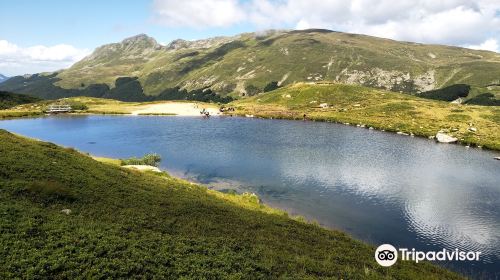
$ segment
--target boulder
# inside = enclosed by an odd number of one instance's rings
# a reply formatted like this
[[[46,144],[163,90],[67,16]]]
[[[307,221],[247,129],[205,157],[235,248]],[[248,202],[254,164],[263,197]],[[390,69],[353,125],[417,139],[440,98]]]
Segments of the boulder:
[[[141,171],[148,171],[159,172],[163,172],[157,167],[156,167],[148,165],[124,165],[123,168],[133,169]]]
[[[438,142],[443,143],[453,143],[458,141],[458,139],[449,135],[439,132],[436,134],[436,138]]]

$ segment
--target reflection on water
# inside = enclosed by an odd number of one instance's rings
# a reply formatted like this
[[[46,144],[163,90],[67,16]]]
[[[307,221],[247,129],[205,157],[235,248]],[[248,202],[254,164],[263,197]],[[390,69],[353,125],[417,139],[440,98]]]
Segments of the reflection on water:
[[[500,271],[500,163],[492,159],[497,153],[451,145],[440,145],[428,140],[333,124],[323,123],[232,118],[133,117],[87,116],[83,117],[57,117],[1,121],[0,127],[22,134],[77,148],[101,156],[120,157],[139,156],[149,152],[159,152],[165,160],[161,166],[175,175],[201,182],[218,189],[256,192],[267,203],[318,221],[324,225],[344,230],[361,239],[377,244],[385,242],[398,246],[424,250],[459,249],[481,251],[483,257],[481,263],[447,263],[457,270],[475,273],[488,272],[490,276]]]

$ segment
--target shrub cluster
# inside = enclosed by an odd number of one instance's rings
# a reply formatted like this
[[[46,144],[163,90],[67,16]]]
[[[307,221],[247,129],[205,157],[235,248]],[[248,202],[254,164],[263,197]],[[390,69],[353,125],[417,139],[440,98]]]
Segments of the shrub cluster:
[[[148,165],[156,167],[158,167],[160,162],[161,162],[161,157],[160,155],[155,153],[150,153],[152,154],[147,154],[141,158],[132,157],[127,159],[121,159],[121,165]]]

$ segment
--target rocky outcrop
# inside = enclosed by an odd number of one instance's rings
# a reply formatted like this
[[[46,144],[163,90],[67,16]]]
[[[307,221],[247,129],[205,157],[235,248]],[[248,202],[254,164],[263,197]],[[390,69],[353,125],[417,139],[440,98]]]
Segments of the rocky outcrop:
[[[159,172],[163,172],[157,167],[146,165],[126,165],[121,167],[131,169],[133,169],[141,171],[146,171]]]
[[[435,137],[438,142],[443,143],[453,143],[458,141],[458,139],[456,138],[441,132],[438,132]]]

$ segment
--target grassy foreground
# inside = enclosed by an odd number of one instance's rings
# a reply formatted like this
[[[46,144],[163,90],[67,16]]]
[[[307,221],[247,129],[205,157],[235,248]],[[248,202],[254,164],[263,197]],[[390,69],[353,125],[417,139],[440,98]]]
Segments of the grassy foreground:
[[[248,114],[260,117],[273,118],[302,119],[305,113],[310,120],[340,122],[386,130],[428,137],[433,136],[441,130],[450,135],[457,137],[460,143],[493,149],[500,150],[500,107],[452,104],[448,102],[424,99],[409,95],[359,86],[339,84],[307,84],[299,83],[244,100],[236,101],[231,104],[237,108],[236,113],[242,115]],[[326,103],[329,108],[320,108],[321,103]]]
[[[373,258],[374,248],[351,238],[342,233],[291,219],[284,212],[261,205],[254,195],[224,194],[162,174],[142,173],[99,162],[72,149],[62,148],[53,144],[22,138],[0,129],[0,260],[0,279],[16,278],[154,278],[175,279],[180,277],[202,279],[228,278],[233,279],[279,278],[312,279],[318,278],[349,279],[452,279],[461,277],[431,264],[399,263],[389,269],[377,265]]]

